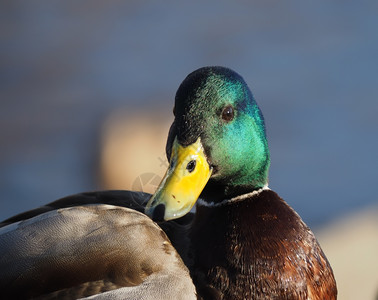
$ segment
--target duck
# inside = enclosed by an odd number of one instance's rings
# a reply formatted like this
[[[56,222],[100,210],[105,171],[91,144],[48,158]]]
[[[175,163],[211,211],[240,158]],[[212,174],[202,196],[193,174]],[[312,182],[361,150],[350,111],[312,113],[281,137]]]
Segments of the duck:
[[[103,191],[78,194],[61,199],[36,209],[12,217],[0,223],[0,287],[6,297],[18,296],[45,299],[56,297],[99,299],[329,299],[337,299],[337,288],[332,268],[313,233],[296,212],[274,191],[268,187],[268,175],[270,160],[264,117],[246,82],[237,72],[225,67],[211,66],[197,69],[186,77],[177,90],[173,112],[174,118],[167,138],[166,151],[169,167],[154,195],[130,191]]]

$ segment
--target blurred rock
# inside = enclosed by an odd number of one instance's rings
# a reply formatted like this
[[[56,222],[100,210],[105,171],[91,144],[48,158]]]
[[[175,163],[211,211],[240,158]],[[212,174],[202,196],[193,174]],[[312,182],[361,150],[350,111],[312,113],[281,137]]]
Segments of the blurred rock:
[[[103,126],[100,164],[101,178],[101,182],[104,189],[122,189],[142,191],[146,192],[153,193],[157,187],[168,166],[165,150],[166,139],[174,116],[154,111],[120,111],[111,115]]]
[[[343,300],[370,299],[376,299],[378,291],[378,206],[374,206],[355,214],[346,216],[338,221],[324,228],[315,234],[317,237],[333,268],[337,283],[339,294],[338,299]]]

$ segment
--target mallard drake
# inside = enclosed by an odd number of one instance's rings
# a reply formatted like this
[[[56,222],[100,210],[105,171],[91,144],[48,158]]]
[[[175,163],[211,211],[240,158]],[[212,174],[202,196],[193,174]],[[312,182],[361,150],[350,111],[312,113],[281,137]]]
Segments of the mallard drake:
[[[119,298],[127,299],[127,293],[134,289],[131,298],[156,299],[160,296],[169,299],[193,298],[204,299],[336,299],[337,291],[332,269],[314,235],[290,206],[268,187],[268,173],[270,159],[263,116],[246,83],[235,71],[222,67],[206,67],[197,70],[187,76],[177,91],[174,109],[175,118],[169,133],[166,150],[170,166],[154,196],[124,191],[113,191],[81,194],[61,199],[47,206],[7,219],[0,235],[0,277],[1,287],[8,296],[21,290],[39,290],[33,294],[21,294],[27,296],[56,295],[74,295],[76,290],[87,290],[88,285],[97,292],[80,294],[84,296],[101,293],[101,288],[114,296],[123,292]],[[144,223],[137,227],[137,236],[122,238],[123,232],[111,233],[136,215]],[[159,224],[160,228],[144,215],[143,211]],[[175,278],[168,286],[164,276]],[[53,234],[58,234],[46,245],[45,240]],[[118,259],[128,268],[119,268]],[[197,202],[195,214],[189,212]],[[88,239],[93,233],[99,237]],[[128,262],[130,251],[134,256]],[[68,218],[59,216],[71,213]],[[125,248],[118,248],[123,241]],[[147,295],[142,292],[150,289]],[[145,243],[150,237],[151,243]]]

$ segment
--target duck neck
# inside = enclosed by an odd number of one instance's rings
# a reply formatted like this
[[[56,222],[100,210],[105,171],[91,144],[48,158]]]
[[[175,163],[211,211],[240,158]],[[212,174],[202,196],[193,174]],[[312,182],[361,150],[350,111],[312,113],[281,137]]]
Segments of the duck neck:
[[[190,265],[191,275],[199,295],[204,295],[202,299],[214,299],[212,295],[224,294],[226,299],[236,299],[242,290],[246,299],[259,299],[263,296],[255,292],[256,284],[255,280],[259,280],[259,270],[274,270],[276,257],[285,257],[290,254],[291,248],[286,252],[282,237],[296,240],[297,236],[292,235],[292,231],[298,232],[297,223],[299,223],[295,214],[274,192],[265,187],[216,204],[207,205],[199,202],[189,236],[190,240],[190,247],[189,254],[192,259],[192,264]],[[266,266],[261,269],[261,265]]]
[[[240,194],[235,197],[223,199],[222,201],[211,202],[208,197],[206,200],[198,199],[195,217],[191,227],[190,239],[193,249],[205,249],[210,246],[217,248],[217,257],[222,261],[226,261],[228,256],[232,261],[232,255],[229,257],[229,255],[236,244],[245,240],[246,244],[250,242],[250,234],[255,230],[255,226],[250,226],[251,221],[256,220],[256,213],[264,213],[265,207],[262,200],[273,193],[266,185],[262,188],[251,190],[244,194]],[[205,251],[199,253],[212,253],[212,251]]]
[[[224,182],[212,181],[210,180],[202,192],[199,198],[201,203],[208,203],[208,204],[212,203],[216,204],[225,202],[226,200],[242,196],[250,193],[256,191],[258,191],[267,187],[267,185],[256,187],[249,185],[242,185],[232,186],[222,183]]]
[[[190,267],[193,280],[197,288],[199,294],[206,294],[206,290],[211,286],[227,286],[232,290],[245,283],[234,282],[231,286],[226,284],[236,278],[242,278],[238,275],[245,276],[250,276],[253,255],[251,255],[251,246],[254,228],[249,223],[254,217],[253,205],[256,199],[259,203],[258,197],[265,190],[248,191],[248,194],[242,195],[219,202],[209,202],[209,198],[205,201],[201,201],[197,202],[196,215],[191,227],[189,236],[190,240],[190,246],[189,255],[192,259]],[[201,274],[207,274],[204,282]]]

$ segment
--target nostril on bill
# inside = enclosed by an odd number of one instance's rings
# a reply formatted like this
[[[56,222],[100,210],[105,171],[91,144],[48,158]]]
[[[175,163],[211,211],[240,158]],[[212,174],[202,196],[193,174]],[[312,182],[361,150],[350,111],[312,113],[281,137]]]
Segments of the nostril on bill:
[[[191,160],[187,165],[186,169],[190,172],[189,173],[193,172],[196,166],[196,160]]]

